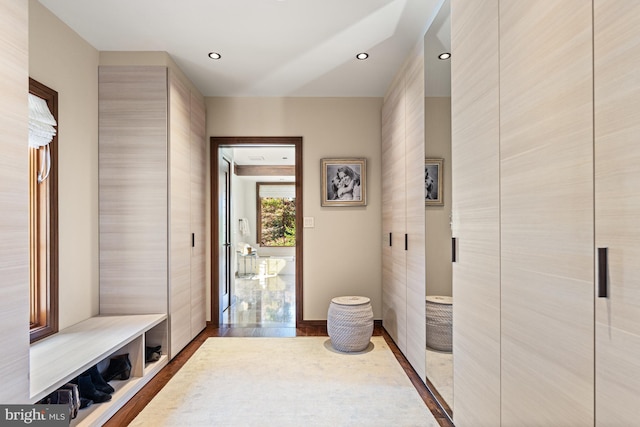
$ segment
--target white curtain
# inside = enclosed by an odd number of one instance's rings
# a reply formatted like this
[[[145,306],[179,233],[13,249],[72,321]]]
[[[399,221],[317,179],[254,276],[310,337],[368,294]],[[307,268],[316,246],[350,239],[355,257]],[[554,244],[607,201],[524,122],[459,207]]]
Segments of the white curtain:
[[[56,129],[54,128],[57,124],[55,119],[49,109],[45,100],[29,93],[29,139],[28,144],[31,148],[44,150],[41,166],[38,175],[38,182],[43,182],[49,175],[51,164],[49,145],[56,133]]]

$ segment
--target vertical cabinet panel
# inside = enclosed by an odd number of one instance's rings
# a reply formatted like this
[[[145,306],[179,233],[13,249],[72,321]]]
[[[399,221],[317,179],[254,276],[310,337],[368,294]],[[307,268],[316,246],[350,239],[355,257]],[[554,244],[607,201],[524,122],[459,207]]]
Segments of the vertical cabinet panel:
[[[171,356],[175,356],[191,339],[191,285],[190,280],[191,260],[191,174],[190,93],[188,87],[169,72],[169,127],[170,131],[169,148],[169,180],[170,184],[169,193],[170,230],[169,234],[170,244],[170,268],[169,272],[170,284],[169,305]]]
[[[457,260],[453,265],[453,334],[454,392],[453,415],[456,426],[500,426],[500,248],[499,115],[498,0],[452,1],[452,122],[452,232],[458,243]]]
[[[168,254],[167,231],[168,221],[167,200],[167,69],[162,67],[100,67],[99,72],[99,139],[100,305],[100,314],[143,314],[167,312],[167,264]]]
[[[407,242],[406,267],[407,330],[406,357],[422,379],[426,377],[425,364],[426,331],[425,316],[425,240],[424,169],[425,146],[424,141],[424,48],[421,41],[414,49],[407,64],[405,84],[405,132],[406,232],[408,236]]]
[[[200,97],[193,103],[190,88],[165,66],[112,66],[99,69],[99,128],[100,272],[100,314],[126,314],[169,313],[169,357],[173,357],[205,327],[205,289],[204,197],[205,169],[204,140],[205,118],[204,105]],[[196,247],[192,248],[192,232],[196,237]]]
[[[423,46],[420,42],[411,53],[394,80],[385,98],[382,114],[382,148],[383,182],[382,187],[383,209],[383,325],[421,378],[425,380],[425,314],[424,310],[425,278],[424,255],[425,251],[424,230],[424,69]],[[389,242],[389,232],[393,238]]]
[[[500,2],[500,112],[501,220],[501,315],[502,425],[593,425],[594,346],[593,309],[593,248],[592,7],[590,0],[563,2],[543,0],[534,2]]]
[[[0,286],[2,294],[0,301],[0,323],[2,327],[0,334],[0,376],[2,383],[0,390],[0,402],[7,404],[28,402],[29,392],[29,243],[28,220],[29,215],[27,143],[28,139],[27,108],[28,78],[28,2],[0,2],[0,91],[0,126],[2,133],[0,140],[0,203],[2,214],[0,220]]]
[[[398,79],[387,96],[383,108],[382,126],[383,150],[383,196],[384,201],[383,222],[385,229],[383,243],[383,325],[402,351],[405,351],[406,331],[406,254],[404,248],[404,235],[405,231],[404,218],[405,213],[404,194],[405,189],[404,182],[404,79]]]
[[[205,130],[206,126],[206,113],[204,101],[192,93],[190,98],[191,104],[191,223],[191,231],[193,235],[193,245],[191,249],[191,335],[194,336],[206,327],[206,293],[205,273],[206,258],[205,218],[206,154],[205,155],[206,143]]]
[[[638,423],[638,407],[640,392],[640,288],[637,281],[640,276],[640,228],[637,223],[640,216],[640,202],[638,195],[640,187],[638,134],[640,136],[640,82],[637,77],[640,66],[640,47],[637,34],[640,27],[640,3],[627,0],[609,1],[595,0],[594,5],[594,20],[595,184],[595,216],[596,236],[595,247],[608,247],[608,297],[596,299],[596,425],[603,426],[633,425]]]

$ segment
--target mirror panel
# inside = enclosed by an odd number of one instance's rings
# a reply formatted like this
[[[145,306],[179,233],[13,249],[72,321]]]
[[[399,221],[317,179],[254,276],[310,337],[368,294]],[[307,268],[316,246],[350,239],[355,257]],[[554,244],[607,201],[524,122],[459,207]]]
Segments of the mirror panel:
[[[425,162],[425,170],[426,288],[425,302],[426,324],[426,383],[447,413],[452,419],[453,401],[453,358],[451,341],[452,325],[451,204],[451,86],[450,59],[438,59],[442,53],[450,53],[450,7],[449,0],[445,0],[424,38],[425,60],[425,157],[430,160]],[[428,192],[434,178],[438,181],[439,195],[435,204]],[[435,163],[443,165],[436,169],[429,166]]]

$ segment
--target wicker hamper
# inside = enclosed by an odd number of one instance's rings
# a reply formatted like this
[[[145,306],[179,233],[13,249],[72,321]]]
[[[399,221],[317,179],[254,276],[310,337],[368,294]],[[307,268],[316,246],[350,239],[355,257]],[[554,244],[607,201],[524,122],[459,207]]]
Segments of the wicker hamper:
[[[426,323],[426,346],[431,349],[448,352],[452,352],[452,297],[444,296],[427,296],[425,305]]]
[[[328,311],[327,328],[328,334],[332,345],[336,350],[344,352],[357,352],[365,350],[368,346],[373,332],[373,313],[369,298],[357,296],[345,296],[333,298]]]

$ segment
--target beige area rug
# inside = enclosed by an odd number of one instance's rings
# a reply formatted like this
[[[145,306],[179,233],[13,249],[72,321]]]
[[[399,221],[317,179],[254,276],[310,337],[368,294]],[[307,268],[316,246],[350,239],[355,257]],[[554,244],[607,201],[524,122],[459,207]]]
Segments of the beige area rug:
[[[130,425],[135,426],[266,426],[428,426],[438,427],[437,422],[411,383],[383,338],[375,336],[365,352],[346,354],[333,351],[328,337],[264,338],[209,338],[183,367],[142,411]]]

